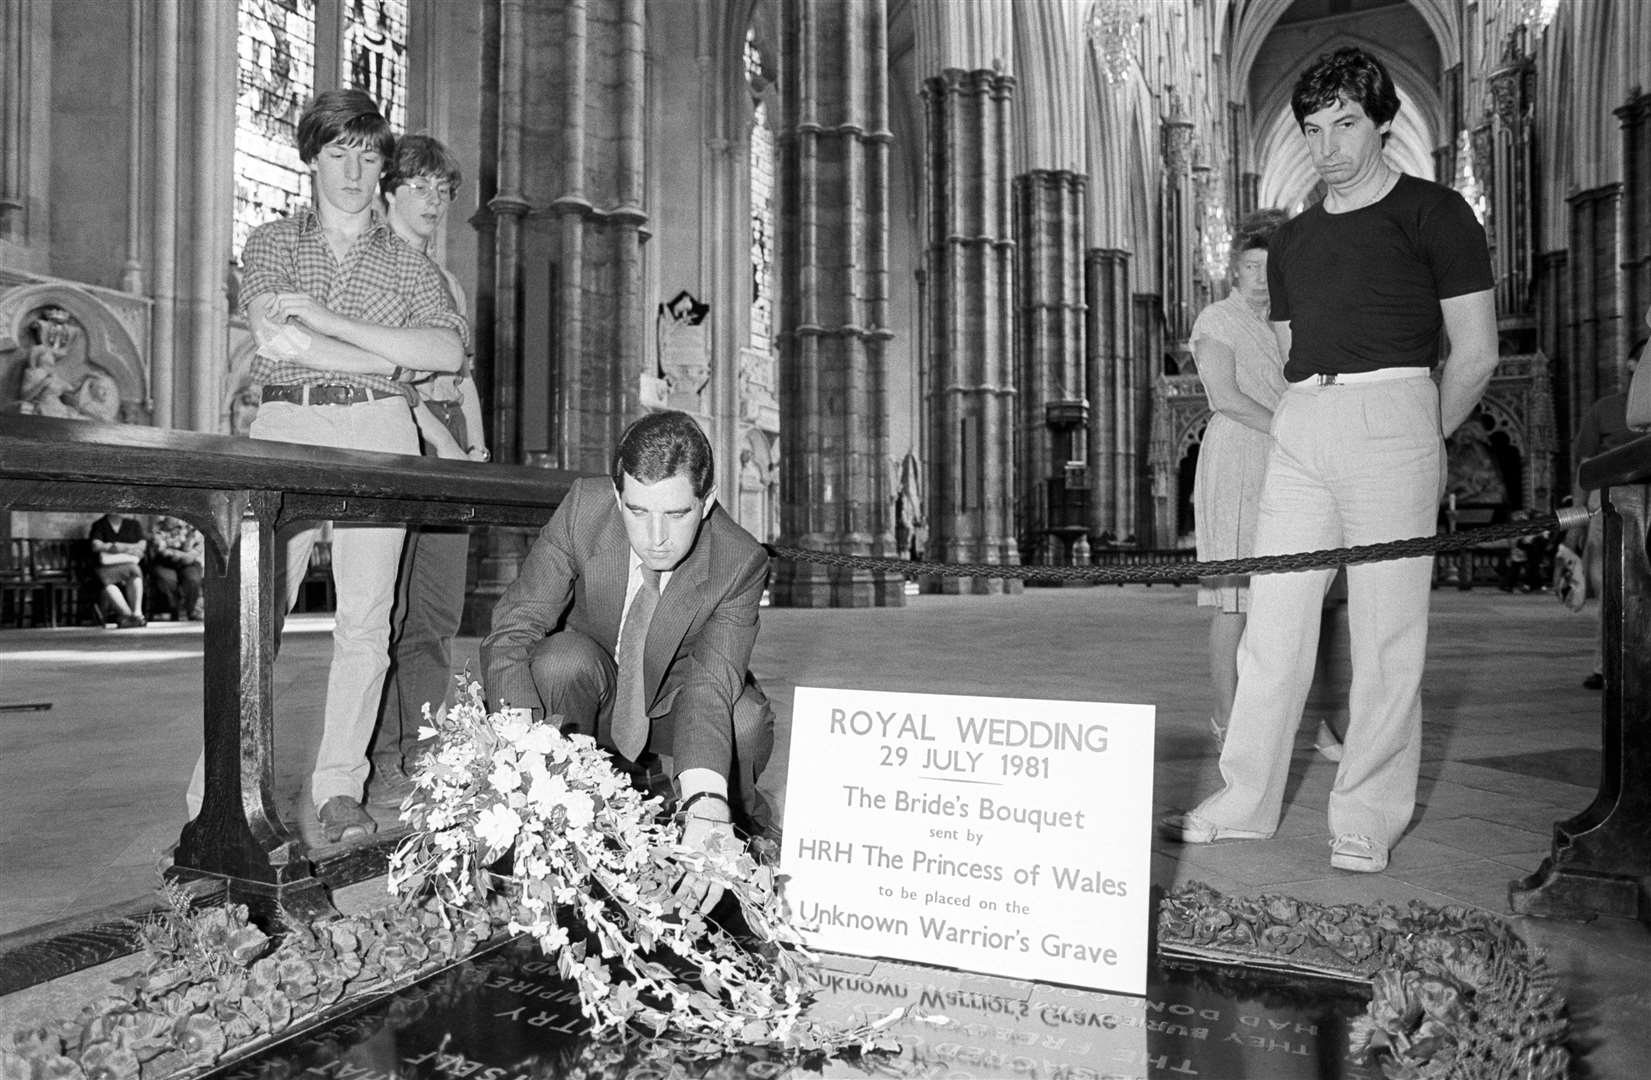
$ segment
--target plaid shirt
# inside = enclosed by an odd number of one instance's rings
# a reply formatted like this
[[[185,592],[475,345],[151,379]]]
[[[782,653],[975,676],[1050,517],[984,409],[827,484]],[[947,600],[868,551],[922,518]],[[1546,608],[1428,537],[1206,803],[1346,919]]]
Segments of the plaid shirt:
[[[240,296],[241,314],[248,315],[252,300],[266,293],[303,292],[339,315],[392,327],[442,327],[455,330],[468,348],[468,324],[454,306],[446,284],[435,264],[400,241],[378,216],[353,243],[342,264],[335,259],[313,208],[261,225],[252,232],[241,254],[244,272]],[[386,376],[319,370],[259,355],[254,358],[250,380],[257,384],[344,384],[408,395],[411,388]]]

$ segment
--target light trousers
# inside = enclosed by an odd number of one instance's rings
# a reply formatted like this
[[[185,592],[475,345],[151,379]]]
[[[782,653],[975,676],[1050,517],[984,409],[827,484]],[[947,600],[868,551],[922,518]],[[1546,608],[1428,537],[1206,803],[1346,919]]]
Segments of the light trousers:
[[[367,752],[377,717],[388,660],[391,612],[405,527],[335,523],[333,530],[331,571],[336,595],[336,613],[332,656],[328,671],[322,733],[311,779],[311,797],[317,809],[336,795],[361,800],[369,771]],[[350,405],[302,405],[278,401],[263,402],[249,432],[252,438],[309,445],[418,455],[420,439],[406,399],[394,396]],[[319,522],[280,536],[277,543],[285,543],[285,560],[277,556],[275,594],[285,598],[285,612],[295,606],[320,528]],[[199,761],[187,795],[191,814],[198,812],[205,770]]]
[[[1274,445],[1261,495],[1256,540],[1257,555],[1283,554],[1428,536],[1435,532],[1444,461],[1437,388],[1431,378],[1331,385],[1293,384],[1280,401],[1273,420]],[[1328,808],[1332,834],[1361,834],[1391,848],[1403,834],[1414,811],[1421,742],[1420,687],[1425,658],[1432,558],[1422,556],[1348,566],[1347,581],[1351,668],[1348,732]],[[1278,826],[1294,739],[1312,680],[1323,600],[1334,569],[1252,575],[1250,613],[1238,656],[1239,684],[1219,767],[1225,785],[1194,812],[1223,827],[1270,833]]]

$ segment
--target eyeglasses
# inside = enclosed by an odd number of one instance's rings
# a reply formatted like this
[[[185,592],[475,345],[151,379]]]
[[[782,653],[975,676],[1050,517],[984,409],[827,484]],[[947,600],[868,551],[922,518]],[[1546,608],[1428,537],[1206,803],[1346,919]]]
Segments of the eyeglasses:
[[[419,197],[427,201],[442,203],[453,201],[455,194],[452,186],[444,182],[437,182],[424,178],[418,178],[404,182],[403,186],[410,189]]]

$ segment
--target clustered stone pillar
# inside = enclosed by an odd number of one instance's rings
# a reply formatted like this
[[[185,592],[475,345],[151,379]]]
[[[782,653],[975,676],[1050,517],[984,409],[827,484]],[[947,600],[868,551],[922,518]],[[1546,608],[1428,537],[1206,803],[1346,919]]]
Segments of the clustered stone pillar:
[[[928,204],[926,266],[929,381],[931,552],[943,561],[1009,565],[1019,564],[1011,514],[1014,496],[1015,380],[1013,366],[1013,241],[1008,163],[1009,107],[1015,79],[990,70],[949,70],[925,82]],[[942,592],[1021,592],[1018,579],[947,578],[940,580]]]
[[[781,542],[786,545],[846,554],[894,555],[886,393],[888,225],[887,14],[884,0],[797,0],[783,5],[783,116],[779,129],[781,269],[779,334],[782,429]],[[793,607],[901,606],[905,600],[901,575],[780,560],[771,580],[773,603]]]
[[[1014,179],[1015,234],[1019,236],[1017,373],[1019,392],[1019,510],[1016,523],[1023,560],[1046,564],[1066,564],[1070,558],[1066,540],[1081,541],[1084,511],[1087,477],[1067,473],[1069,462],[1087,462],[1085,325],[1083,242],[1085,231],[1085,176],[1067,170],[1035,170]],[[1068,510],[1076,508],[1080,520],[1068,520]]]

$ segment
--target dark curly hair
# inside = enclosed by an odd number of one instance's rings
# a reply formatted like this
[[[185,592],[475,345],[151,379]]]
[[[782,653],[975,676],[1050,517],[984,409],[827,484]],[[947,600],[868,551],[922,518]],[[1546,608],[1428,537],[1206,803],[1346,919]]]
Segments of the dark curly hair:
[[[1400,104],[1395,85],[1386,68],[1374,55],[1355,47],[1344,47],[1331,54],[1320,56],[1298,79],[1291,98],[1292,109],[1299,126],[1304,126],[1306,117],[1321,110],[1333,107],[1340,101],[1359,105],[1377,127],[1389,123],[1398,114]],[[1382,137],[1384,145],[1389,133],[1383,133]]]
[[[1269,246],[1271,237],[1277,229],[1288,217],[1286,211],[1276,208],[1262,208],[1245,215],[1239,222],[1233,235],[1230,247],[1232,257],[1236,259],[1248,250],[1266,250]]]

